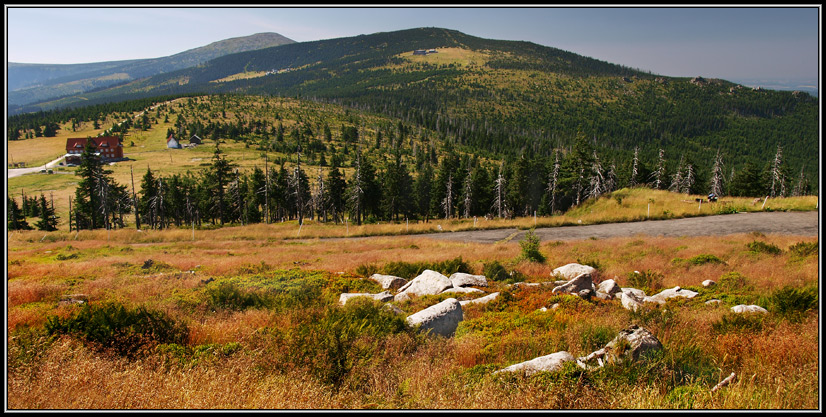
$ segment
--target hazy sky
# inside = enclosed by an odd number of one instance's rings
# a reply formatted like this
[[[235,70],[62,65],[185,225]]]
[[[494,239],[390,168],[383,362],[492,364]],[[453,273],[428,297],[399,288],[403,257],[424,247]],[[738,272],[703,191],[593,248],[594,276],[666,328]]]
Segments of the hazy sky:
[[[81,63],[167,56],[223,39],[272,31],[300,42],[422,27],[438,27],[458,30],[469,35],[492,39],[528,41],[615,63],[670,76],[702,76],[728,79],[805,80],[816,82],[819,77],[820,5],[781,8],[773,7],[696,8],[692,7],[593,7],[493,7],[471,8],[411,7],[288,8],[232,7],[41,7],[6,5],[7,35],[7,61],[30,63]]]

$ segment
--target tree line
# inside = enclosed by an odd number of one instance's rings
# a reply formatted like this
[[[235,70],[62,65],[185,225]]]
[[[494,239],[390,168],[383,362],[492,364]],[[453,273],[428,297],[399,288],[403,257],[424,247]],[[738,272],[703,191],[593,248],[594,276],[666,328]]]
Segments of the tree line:
[[[555,149],[550,157],[522,157],[493,161],[457,152],[448,141],[440,159],[420,158],[408,161],[398,147],[380,158],[369,157],[357,144],[350,167],[345,169],[341,154],[333,153],[329,167],[302,165],[303,150],[300,143],[294,148],[295,164],[272,163],[268,160],[245,172],[227,158],[217,141],[211,162],[204,170],[164,176],[148,167],[140,179],[141,191],[135,194],[133,177],[132,191],[112,179],[109,171],[94,155],[94,146],[88,141],[77,174],[81,177],[70,205],[69,230],[125,228],[129,215],[134,216],[134,226],[156,229],[190,226],[267,223],[296,220],[301,224],[307,219],[323,222],[351,222],[358,224],[387,221],[447,219],[485,216],[492,218],[558,214],[582,203],[624,187],[647,187],[689,194],[714,193],[718,196],[792,196],[812,193],[803,169],[797,178],[785,167],[781,146],[777,147],[775,157],[761,168],[749,162],[743,169],[729,171],[723,155],[718,150],[711,171],[703,172],[685,155],[670,161],[662,149],[655,161],[647,163],[641,159],[637,148],[629,161],[619,162],[599,153],[586,136],[580,132],[572,149]],[[57,218],[42,194],[39,200],[22,196],[23,209],[9,196],[9,230],[27,229],[26,216],[37,215],[42,218],[37,227],[41,230],[55,230]]]

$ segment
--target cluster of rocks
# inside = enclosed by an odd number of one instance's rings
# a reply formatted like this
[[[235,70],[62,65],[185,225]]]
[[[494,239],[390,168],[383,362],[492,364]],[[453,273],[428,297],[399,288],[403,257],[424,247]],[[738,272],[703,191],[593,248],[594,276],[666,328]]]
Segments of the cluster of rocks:
[[[604,347],[588,355],[577,358],[566,351],[557,352],[512,365],[493,373],[510,372],[524,372],[527,376],[537,372],[558,371],[568,362],[575,362],[577,366],[587,370],[601,367],[609,363],[618,363],[624,361],[635,361],[643,359],[646,355],[663,349],[662,343],[651,332],[644,328],[637,325],[633,325],[620,331],[618,335]],[[597,365],[590,365],[595,361]]]
[[[646,295],[644,291],[629,287],[621,287],[612,279],[603,280],[596,286],[592,277],[597,270],[591,266],[572,263],[555,269],[551,275],[567,279],[556,281],[552,283],[538,283],[532,285],[554,285],[552,293],[573,294],[585,299],[595,296],[600,299],[607,300],[617,299],[625,309],[636,311],[646,303],[665,304],[669,299],[678,298],[692,299],[700,293],[676,286],[662,291],[653,295]],[[752,312],[767,313],[766,309],[756,305],[738,305],[731,308],[733,313],[743,313]],[[706,280],[701,283],[704,288],[712,287],[717,284],[712,280]],[[707,305],[717,305],[723,303],[719,300],[714,299],[706,302]],[[519,284],[529,286],[523,283]]]
[[[374,274],[369,278],[378,283],[385,291],[376,294],[364,293],[344,293],[340,295],[339,301],[343,306],[351,299],[358,297],[368,297],[381,302],[387,302],[394,301],[399,302],[410,300],[412,296],[434,295],[446,293],[467,294],[482,294],[486,292],[475,287],[488,287],[486,276],[463,273],[455,273],[448,277],[438,272],[431,270],[426,270],[410,281],[392,275]],[[496,292],[475,299],[460,301],[455,298],[449,298],[437,304],[424,309],[411,315],[406,318],[407,323],[412,326],[418,326],[420,331],[449,337],[454,334],[459,322],[463,320],[462,306],[470,304],[481,304],[489,302],[497,298],[500,293]],[[401,311],[397,307],[394,311]]]
[[[544,286],[553,286],[552,294],[571,294],[586,299],[594,297],[604,300],[619,300],[623,308],[636,311],[646,303],[666,304],[668,300],[676,298],[692,299],[699,293],[676,286],[652,295],[646,295],[643,290],[627,287],[621,287],[614,279],[607,279],[595,284],[594,279],[597,270],[591,266],[571,263],[552,270],[551,276],[558,278],[552,282],[512,284],[514,288]],[[377,283],[385,290],[377,294],[365,293],[344,293],[340,295],[339,303],[344,305],[351,299],[358,297],[368,297],[381,302],[404,302],[414,296],[434,295],[447,293],[464,294],[484,294],[485,292],[477,287],[488,287],[486,276],[463,273],[454,273],[449,277],[432,270],[426,270],[410,281],[393,275],[374,274],[369,278]],[[450,298],[406,317],[410,326],[419,326],[420,330],[449,337],[453,335],[463,317],[462,307],[471,304],[487,303],[497,298],[500,293],[496,292],[461,302],[455,298]],[[555,363],[570,360],[562,351],[557,354],[535,359],[537,363]],[[757,312],[766,313],[764,308],[754,305],[740,305],[730,308],[733,313]],[[602,363],[601,357],[610,353],[607,345],[603,353],[595,352],[586,359],[580,358],[576,360],[580,363],[584,363],[588,360],[595,359]],[[716,285],[713,280],[706,280],[701,284],[707,288]],[[710,300],[705,303],[711,305],[720,304],[721,300]],[[393,310],[402,313],[398,307],[392,306]],[[522,365],[521,369],[535,365]],[[542,311],[549,310],[543,306]],[[633,332],[626,337],[632,337]]]

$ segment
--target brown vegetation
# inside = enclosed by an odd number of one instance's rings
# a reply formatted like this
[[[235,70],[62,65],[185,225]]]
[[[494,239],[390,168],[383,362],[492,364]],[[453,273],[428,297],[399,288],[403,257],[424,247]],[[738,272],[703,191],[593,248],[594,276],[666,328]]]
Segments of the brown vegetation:
[[[784,286],[803,288],[818,285],[818,255],[797,256],[788,249],[799,242],[817,242],[814,238],[780,235],[735,235],[718,238],[633,237],[541,244],[544,264],[519,260],[518,241],[489,245],[431,240],[418,236],[296,241],[269,238],[263,226],[197,232],[195,242],[185,230],[153,231],[137,239],[135,230],[81,232],[79,240],[38,241],[42,235],[35,232],[9,234],[8,267],[9,409],[268,409],[315,408],[466,409],[479,408],[644,409],[701,408],[811,409],[818,407],[818,311],[810,311],[797,320],[773,313],[755,321],[720,326],[733,302],[759,303]],[[488,290],[510,294],[488,305],[469,305],[455,338],[426,338],[403,332],[363,334],[341,331],[339,341],[347,356],[342,369],[334,367],[335,351],[326,350],[336,323],[347,323],[330,315],[354,312],[334,306],[339,292],[380,291],[355,273],[361,265],[381,266],[392,261],[420,262],[450,260],[459,256],[479,274],[485,263],[496,260],[533,282],[550,281],[552,268],[576,261],[597,265],[601,279],[613,278],[626,287],[628,272],[648,270],[662,274],[664,287],[680,286],[701,292],[697,300],[677,302],[631,314],[615,301],[589,301],[552,294],[550,287],[508,289],[504,282],[492,282]],[[87,294],[90,306],[113,302],[160,311],[189,329],[183,345],[157,343],[144,353],[129,358],[101,349],[79,337],[44,334],[43,325],[53,316],[73,318],[82,307],[58,303],[62,296],[79,293]],[[531,376],[491,374],[508,365],[564,349],[581,356],[599,348],[631,322],[648,327],[665,345],[664,353],[648,362],[585,372],[574,368]],[[281,283],[320,283],[321,294],[310,303],[271,302],[270,307],[230,309],[210,305],[208,279],[235,285],[241,294],[278,295]],[[717,281],[732,271],[744,276],[731,290],[706,290],[699,284],[708,278]],[[781,255],[754,253],[747,245],[756,240],[780,247]],[[695,265],[672,261],[711,254],[724,262]],[[445,295],[398,304],[409,314]],[[738,376],[732,384],[712,394],[708,390],[734,371]],[[704,299],[723,296],[722,307],[705,306]],[[560,302],[558,310],[536,311]]]

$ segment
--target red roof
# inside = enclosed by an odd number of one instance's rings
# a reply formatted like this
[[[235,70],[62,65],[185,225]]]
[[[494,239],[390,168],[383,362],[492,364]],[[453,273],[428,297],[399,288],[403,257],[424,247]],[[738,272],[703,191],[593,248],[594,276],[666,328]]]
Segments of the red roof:
[[[104,137],[84,138],[67,138],[66,149],[68,151],[74,149],[83,149],[86,143],[89,139],[93,141],[96,148],[106,147],[113,148],[121,146],[118,137],[114,136],[108,136]]]

